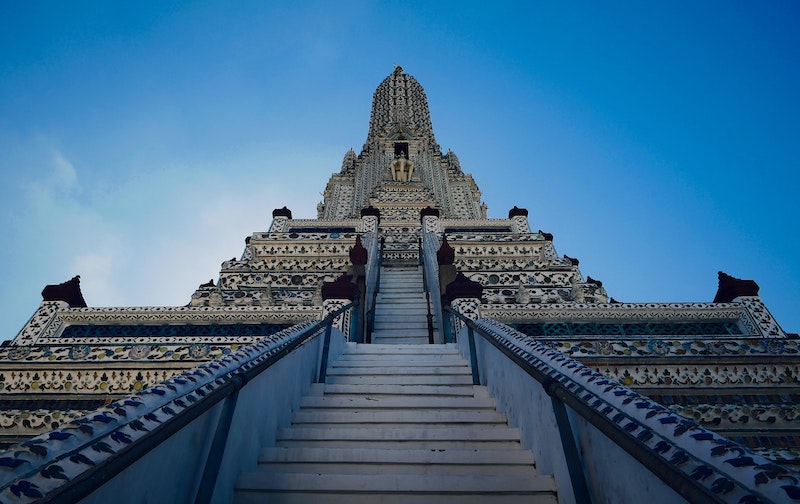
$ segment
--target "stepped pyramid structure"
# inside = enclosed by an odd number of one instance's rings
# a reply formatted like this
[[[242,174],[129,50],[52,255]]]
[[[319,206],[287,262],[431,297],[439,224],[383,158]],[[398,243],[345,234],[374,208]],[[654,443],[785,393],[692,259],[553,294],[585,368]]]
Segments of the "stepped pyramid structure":
[[[8,450],[0,453],[0,501],[106,501],[124,494],[152,502],[200,501],[205,502],[637,502],[780,502],[800,500],[800,352],[797,335],[784,332],[762,303],[755,283],[721,273],[714,302],[680,303],[619,303],[609,297],[602,282],[583,275],[577,259],[557,254],[552,233],[531,230],[526,209],[513,206],[505,219],[489,219],[478,187],[452,151],[443,153],[434,136],[425,91],[398,66],[375,90],[366,144],[358,155],[352,148],[326,186],[316,219],[295,219],[287,207],[275,209],[270,229],[247,236],[242,256],[223,262],[219,278],[200,285],[183,307],[89,307],[80,292],[80,277],[45,288],[41,305],[15,339],[0,348],[0,440]]]

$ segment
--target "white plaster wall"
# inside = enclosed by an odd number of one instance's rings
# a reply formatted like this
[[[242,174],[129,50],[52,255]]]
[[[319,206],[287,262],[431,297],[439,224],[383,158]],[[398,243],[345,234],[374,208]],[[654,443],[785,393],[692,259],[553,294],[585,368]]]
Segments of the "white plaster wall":
[[[81,501],[82,504],[106,504],[115,502],[136,503],[176,503],[189,501],[195,494],[199,478],[195,474],[202,473],[205,461],[211,442],[211,437],[207,434],[214,431],[222,403],[218,404],[193,421],[183,429],[169,438]]]
[[[581,441],[579,447],[590,482],[590,490],[593,494],[594,504],[612,504],[641,502],[646,499],[647,504],[679,504],[687,501],[625,451],[585,420],[569,409],[573,425],[577,427],[577,434]]]

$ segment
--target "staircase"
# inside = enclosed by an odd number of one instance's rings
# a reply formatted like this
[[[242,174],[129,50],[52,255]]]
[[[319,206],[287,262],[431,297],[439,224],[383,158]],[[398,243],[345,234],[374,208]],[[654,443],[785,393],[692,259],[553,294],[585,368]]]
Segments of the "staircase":
[[[376,344],[427,344],[429,340],[427,325],[427,303],[424,289],[422,269],[420,266],[402,266],[390,267],[382,266],[380,274],[380,284],[375,307],[375,317],[372,338],[372,342]]]
[[[300,410],[295,412],[291,426],[279,430],[276,446],[262,449],[257,471],[241,474],[236,486],[235,502],[242,504],[261,502],[299,503],[425,503],[429,502],[488,503],[557,503],[553,477],[536,475],[532,453],[521,448],[518,430],[508,427],[505,415],[497,411],[494,399],[490,398],[485,387],[473,386],[469,366],[452,345],[374,345],[349,343],[343,355],[329,367],[326,383],[313,385],[310,395],[302,399]]]

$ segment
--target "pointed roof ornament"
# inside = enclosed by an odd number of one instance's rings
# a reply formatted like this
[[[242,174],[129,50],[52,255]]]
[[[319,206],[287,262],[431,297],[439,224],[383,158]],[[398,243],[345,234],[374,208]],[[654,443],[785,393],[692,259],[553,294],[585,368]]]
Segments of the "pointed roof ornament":
[[[361,209],[360,214],[362,218],[366,216],[375,216],[380,224],[380,210],[375,208],[371,205],[368,205],[370,206]]]
[[[481,299],[483,288],[480,283],[473,281],[466,277],[463,273],[459,272],[454,281],[449,284],[443,297],[443,301],[449,303],[458,298],[474,298]]]
[[[279,209],[274,209],[272,213],[274,219],[275,218],[280,217],[284,217],[290,219],[292,219],[292,212],[285,206]]]
[[[515,205],[512,209],[509,210],[508,214],[508,218],[510,219],[514,217],[519,216],[525,217],[527,218],[529,213],[527,209],[523,208],[519,208]]]
[[[451,265],[454,263],[455,255],[455,251],[449,244],[447,240],[446,235],[444,235],[441,245],[436,254],[437,256],[437,262],[439,266],[446,265]]]
[[[349,253],[349,257],[352,264],[358,266],[362,266],[366,264],[368,260],[368,252],[362,243],[360,234],[357,234],[355,243],[354,247],[350,248]]]
[[[724,303],[733,301],[735,298],[743,296],[758,296],[759,290],[758,284],[753,280],[745,280],[733,277],[719,270],[718,275],[718,290],[713,301],[715,303]]]
[[[77,275],[69,280],[60,284],[51,284],[45,286],[41,294],[44,301],[63,301],[69,304],[70,307],[88,307],[83,297],[80,286],[80,276]]]

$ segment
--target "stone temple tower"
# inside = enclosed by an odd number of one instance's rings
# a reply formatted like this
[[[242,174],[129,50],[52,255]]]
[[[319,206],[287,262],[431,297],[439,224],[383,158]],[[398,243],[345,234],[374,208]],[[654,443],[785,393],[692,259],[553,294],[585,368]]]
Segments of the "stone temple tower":
[[[14,340],[0,347],[0,449],[0,501],[108,502],[130,494],[149,502],[261,502],[272,497],[283,502],[432,502],[640,502],[800,502],[800,337],[784,331],[760,299],[758,284],[719,272],[717,293],[712,302],[624,303],[609,297],[603,282],[582,274],[577,258],[557,254],[552,233],[531,230],[527,209],[512,206],[506,218],[489,219],[477,185],[451,150],[443,153],[434,136],[426,94],[418,81],[397,66],[375,89],[366,141],[359,154],[351,149],[325,187],[316,218],[296,219],[288,207],[274,209],[270,229],[245,236],[243,253],[222,263],[218,278],[199,285],[184,307],[93,307],[80,293],[80,277],[43,289],[43,301]]]
[[[346,153],[339,173],[332,176],[324,192],[324,199],[318,207],[318,218],[328,220],[356,218],[365,207],[377,210],[381,217],[381,234],[386,238],[388,249],[386,259],[398,261],[416,261],[416,242],[419,236],[420,211],[424,208],[436,209],[443,219],[481,219],[486,217],[486,206],[481,203],[481,194],[471,175],[463,173],[457,156],[451,150],[443,154],[434,137],[426,95],[421,85],[398,66],[378,87],[374,93],[368,135],[362,151],[357,155],[352,149]]]
[[[362,151],[357,155],[352,149],[345,155],[340,172],[332,177],[326,188],[323,201],[319,208],[318,217],[322,219],[339,219],[356,217],[361,209],[370,205],[380,210],[383,221],[417,221],[420,208],[431,207],[440,210],[442,217],[452,219],[472,219],[485,218],[486,211],[480,201],[481,194],[471,176],[462,172],[458,159],[453,152],[442,153],[434,137],[426,95],[421,85],[399,67],[378,86],[374,94],[368,135]]]

